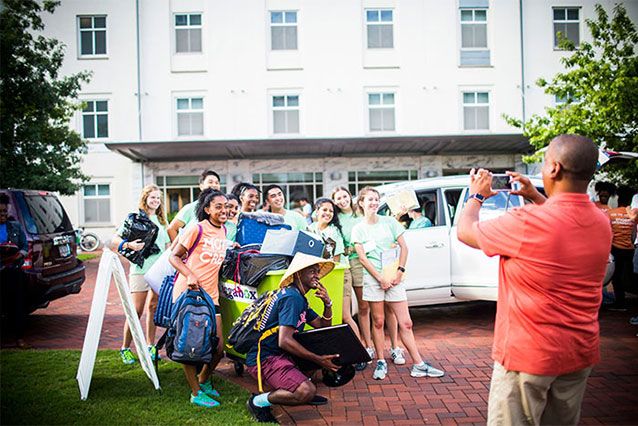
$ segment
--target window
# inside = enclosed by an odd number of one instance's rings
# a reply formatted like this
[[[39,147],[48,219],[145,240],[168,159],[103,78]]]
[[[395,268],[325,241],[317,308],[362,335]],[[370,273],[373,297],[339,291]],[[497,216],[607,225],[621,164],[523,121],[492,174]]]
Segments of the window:
[[[293,11],[271,11],[270,14],[271,38],[271,50],[297,50],[297,12]]]
[[[66,213],[57,197],[53,195],[32,194],[24,193],[24,196],[16,194],[16,200],[20,205],[26,229],[30,234],[47,234],[73,231],[73,228]],[[23,201],[28,207],[28,212],[23,206]]]
[[[283,95],[281,96],[272,96],[273,124],[273,134],[296,134],[300,132],[299,117],[299,95]]]
[[[418,170],[401,170],[399,171],[356,171],[348,173],[348,186],[351,193],[355,196],[362,187],[369,186],[376,186],[396,182],[414,180],[418,179]]]
[[[110,184],[90,184],[83,186],[84,218],[84,224],[99,223],[111,223],[110,198]]]
[[[393,48],[393,10],[385,9],[371,9],[366,11],[367,46],[369,49],[386,48]]]
[[[203,107],[203,98],[198,97],[196,98],[177,98],[177,132],[178,136],[200,136],[204,134],[203,123],[203,118],[204,114]]]
[[[463,92],[463,106],[464,128],[466,130],[485,130],[489,129],[489,92]]]
[[[201,14],[175,14],[175,39],[176,53],[202,53],[202,18]]]
[[[553,8],[553,15],[554,43],[554,48],[559,48],[559,33],[564,37],[571,41],[575,46],[579,46],[579,8]]]
[[[262,191],[267,186],[271,184],[277,184],[282,187],[288,208],[295,208],[294,201],[301,196],[307,196],[312,204],[315,200],[323,195],[323,172],[301,172],[299,173],[260,173],[252,175],[253,183]]]
[[[461,35],[462,41],[461,45],[463,49],[472,48],[487,48],[487,9],[461,9]]]
[[[395,97],[394,93],[369,93],[368,96],[369,122],[369,129],[371,132],[384,131],[395,131]]]
[[[82,111],[82,131],[83,137],[87,139],[96,138],[108,138],[108,101],[104,100],[92,100],[90,101],[85,101],[86,105]]]
[[[163,194],[166,205],[165,209],[167,218],[170,222],[184,205],[196,200],[200,193],[199,182],[199,176],[156,176],[156,185],[159,187]],[[221,173],[221,191],[227,193],[226,180],[226,175]]]
[[[87,56],[106,55],[107,51],[106,42],[106,16],[78,16],[78,32],[80,52],[80,56]]]

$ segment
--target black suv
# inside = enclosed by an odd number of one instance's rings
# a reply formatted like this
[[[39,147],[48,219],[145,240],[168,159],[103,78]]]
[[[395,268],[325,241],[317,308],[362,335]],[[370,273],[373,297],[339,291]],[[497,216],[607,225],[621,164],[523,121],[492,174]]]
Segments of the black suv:
[[[19,222],[22,226],[28,240],[28,253],[21,268],[26,277],[25,310],[29,312],[48,306],[49,302],[69,294],[78,294],[85,279],[85,266],[76,256],[76,234],[64,209],[55,194],[47,191],[8,189],[0,189],[0,193],[9,196],[8,219]]]

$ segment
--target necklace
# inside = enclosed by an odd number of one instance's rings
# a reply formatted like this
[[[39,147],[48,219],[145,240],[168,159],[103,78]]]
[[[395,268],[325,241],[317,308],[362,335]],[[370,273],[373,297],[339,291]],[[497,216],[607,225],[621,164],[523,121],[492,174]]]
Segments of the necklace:
[[[217,226],[219,225],[216,225],[213,223],[212,222],[208,217],[207,220],[213,227],[217,228],[221,228],[221,225]]]

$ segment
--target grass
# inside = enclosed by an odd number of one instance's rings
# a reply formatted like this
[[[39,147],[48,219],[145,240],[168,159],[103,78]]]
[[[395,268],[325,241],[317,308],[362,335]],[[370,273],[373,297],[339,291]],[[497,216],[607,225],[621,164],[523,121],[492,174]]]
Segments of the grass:
[[[189,390],[180,364],[168,361],[160,361],[159,376],[162,392],[156,391],[138,363],[128,367],[121,363],[118,352],[113,350],[102,350],[98,352],[88,398],[85,402],[80,400],[79,389],[75,379],[81,351],[55,350],[42,351],[34,350],[22,351],[2,350],[0,354],[0,395],[2,424],[76,424],[89,425],[107,424],[200,425],[221,424],[225,426],[254,424],[244,405],[250,393],[238,386],[214,376],[214,382],[221,395],[221,406],[216,408],[197,407],[189,403]]]
[[[94,253],[81,253],[77,255],[77,259],[84,262],[98,257],[101,255]]]

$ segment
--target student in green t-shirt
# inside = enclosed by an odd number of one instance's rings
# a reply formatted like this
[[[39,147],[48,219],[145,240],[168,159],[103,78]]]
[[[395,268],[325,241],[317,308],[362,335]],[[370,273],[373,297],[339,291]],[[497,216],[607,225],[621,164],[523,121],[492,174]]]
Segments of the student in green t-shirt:
[[[307,228],[308,224],[305,218],[297,212],[285,209],[285,199],[283,189],[278,185],[274,184],[267,186],[264,190],[263,195],[264,203],[268,202],[272,213],[282,215],[285,223],[291,226],[293,230],[304,230]]]
[[[129,282],[132,298],[138,317],[142,315],[146,304],[146,335],[148,348],[152,358],[159,358],[159,354],[155,345],[155,337],[156,327],[153,318],[159,297],[151,290],[149,284],[144,280],[144,275],[159,258],[168,247],[171,241],[166,229],[166,221],[161,200],[161,190],[155,185],[144,186],[140,198],[138,208],[147,214],[149,218],[159,229],[155,243],[161,251],[145,259],[142,267],[132,263],[130,269]],[[125,249],[137,251],[144,249],[144,243],[139,240],[129,241],[122,238],[125,229],[121,226],[112,240],[112,248],[119,251]],[[123,341],[120,353],[123,363],[132,364],[136,361],[130,347],[132,337],[129,325],[125,320],[123,335]]]
[[[226,236],[227,240],[234,242],[236,241],[237,226],[239,215],[240,206],[240,202],[239,197],[232,193],[226,194],[227,202],[227,214],[228,220],[224,223],[227,231]]]

